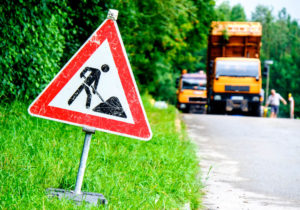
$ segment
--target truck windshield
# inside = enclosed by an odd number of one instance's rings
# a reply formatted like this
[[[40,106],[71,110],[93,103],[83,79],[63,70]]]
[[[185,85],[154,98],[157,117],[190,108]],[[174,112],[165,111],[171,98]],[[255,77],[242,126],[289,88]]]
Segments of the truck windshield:
[[[200,90],[205,90],[206,88],[206,80],[205,78],[201,79],[195,78],[183,78],[182,81],[182,89]]]
[[[221,60],[216,62],[216,75],[219,76],[228,76],[247,77],[255,77],[259,76],[259,62],[255,61],[233,61],[225,60]]]

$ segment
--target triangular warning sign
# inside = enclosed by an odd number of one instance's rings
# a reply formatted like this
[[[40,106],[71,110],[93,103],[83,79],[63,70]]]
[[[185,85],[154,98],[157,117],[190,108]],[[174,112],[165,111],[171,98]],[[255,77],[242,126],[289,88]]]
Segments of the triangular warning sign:
[[[62,69],[31,105],[28,110],[31,115],[75,125],[92,127],[98,130],[131,137],[143,140],[149,140],[152,136],[151,130],[142,104],[122,40],[118,28],[116,21],[107,18],[99,27]]]

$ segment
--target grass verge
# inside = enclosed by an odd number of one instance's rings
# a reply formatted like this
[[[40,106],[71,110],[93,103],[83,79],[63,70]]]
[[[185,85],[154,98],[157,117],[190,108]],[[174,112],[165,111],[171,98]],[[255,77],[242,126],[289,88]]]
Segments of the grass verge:
[[[196,179],[199,169],[194,147],[189,141],[185,140],[186,135],[183,127],[178,131],[175,126],[176,112],[175,108],[171,106],[167,109],[161,110],[154,108],[151,104],[148,96],[144,96],[143,100],[153,133],[152,141],[145,142],[119,136],[98,132],[93,135],[83,184],[82,191],[102,193],[108,200],[109,204],[101,208],[118,209],[161,209],[179,208],[189,201],[192,208],[199,208],[201,183]],[[84,134],[81,128],[52,121],[31,117],[27,112],[27,104],[17,101],[9,105],[0,105],[0,207],[4,209],[8,208],[25,209],[87,209],[87,203],[77,207],[73,202],[66,200],[48,199],[44,190],[51,187],[70,190],[74,189],[79,162],[84,139]]]

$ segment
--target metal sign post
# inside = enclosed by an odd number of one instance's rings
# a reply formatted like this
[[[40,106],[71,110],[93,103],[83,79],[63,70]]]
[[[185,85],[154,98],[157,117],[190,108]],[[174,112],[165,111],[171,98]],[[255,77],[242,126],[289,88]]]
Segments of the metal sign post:
[[[81,190],[84,174],[86,166],[86,162],[88,157],[88,153],[90,148],[90,145],[92,134],[96,133],[94,129],[83,128],[83,131],[86,132],[85,137],[84,144],[81,157],[80,164],[78,170],[76,182],[75,189],[74,193],[78,195],[83,193],[81,191]]]
[[[95,130],[91,128],[84,127],[83,130],[86,133],[83,147],[82,152],[80,163],[78,170],[76,182],[75,189],[74,191],[68,191],[61,189],[57,189],[51,188],[47,189],[50,198],[51,197],[57,197],[60,199],[67,199],[75,201],[77,204],[81,204],[84,201],[94,205],[103,204],[107,204],[107,201],[103,195],[98,193],[82,192],[81,191],[85,169],[86,167],[86,162],[88,157],[88,153],[90,148],[90,145],[92,134],[96,133],[95,132]]]

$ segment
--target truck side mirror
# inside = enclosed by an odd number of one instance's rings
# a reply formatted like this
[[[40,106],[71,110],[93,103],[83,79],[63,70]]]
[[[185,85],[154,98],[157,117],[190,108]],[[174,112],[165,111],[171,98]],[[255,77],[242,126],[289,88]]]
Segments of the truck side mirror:
[[[269,72],[269,66],[267,65],[265,65],[263,69],[263,76],[266,77],[268,76]]]
[[[179,86],[179,79],[181,78],[176,78],[176,85],[175,83],[177,89]]]

